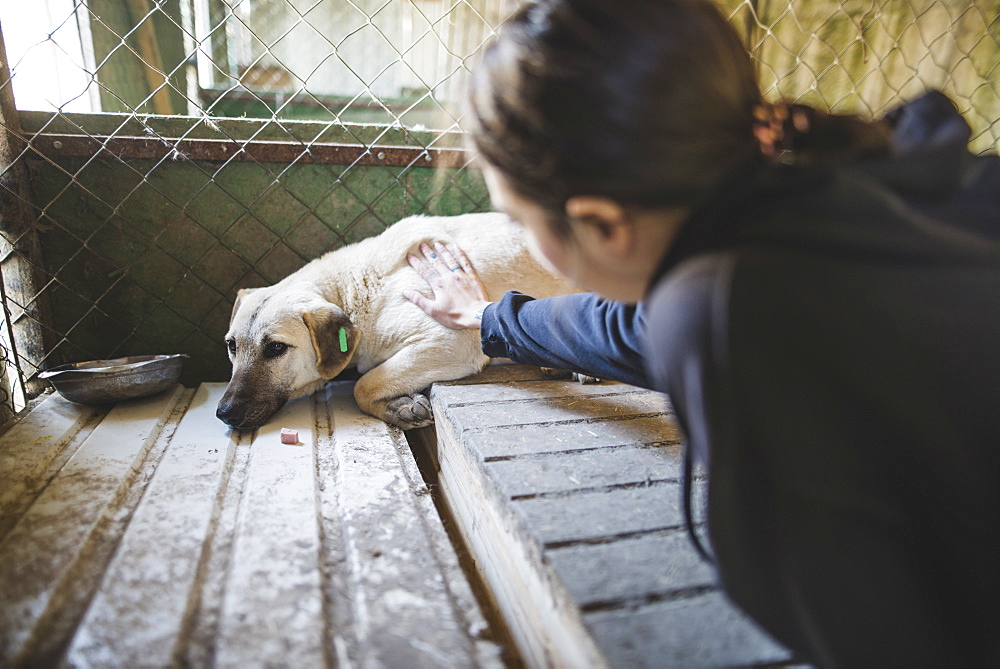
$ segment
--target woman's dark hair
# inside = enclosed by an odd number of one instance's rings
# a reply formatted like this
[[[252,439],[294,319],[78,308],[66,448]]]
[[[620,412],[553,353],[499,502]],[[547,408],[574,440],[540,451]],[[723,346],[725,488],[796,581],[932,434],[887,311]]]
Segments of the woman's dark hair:
[[[550,211],[556,219],[562,219],[566,200],[575,195],[606,196],[624,204],[644,207],[689,206],[698,203],[737,170],[763,159],[759,128],[763,122],[780,131],[786,124],[773,124],[775,106],[763,105],[753,66],[736,32],[710,1],[700,0],[534,0],[522,8],[504,25],[499,38],[486,52],[473,77],[470,91],[471,135],[476,149],[519,193]],[[824,127],[841,128],[835,117],[823,115]],[[772,145],[789,139],[771,134]]]

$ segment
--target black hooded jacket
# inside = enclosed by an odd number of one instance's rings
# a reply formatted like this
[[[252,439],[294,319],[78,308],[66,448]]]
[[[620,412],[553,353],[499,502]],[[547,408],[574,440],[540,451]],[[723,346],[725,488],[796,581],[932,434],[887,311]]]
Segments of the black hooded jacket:
[[[690,216],[666,256],[643,305],[631,308],[584,295],[537,301],[511,293],[483,315],[483,351],[537,364],[553,364],[668,392],[692,455],[708,471],[708,532],[721,584],[734,601],[803,659],[824,666],[1000,666],[1000,336],[1000,158],[968,153],[969,129],[947,97],[933,92],[889,114],[894,126],[893,151],[883,159],[812,168],[754,168],[729,184],[719,196]]]

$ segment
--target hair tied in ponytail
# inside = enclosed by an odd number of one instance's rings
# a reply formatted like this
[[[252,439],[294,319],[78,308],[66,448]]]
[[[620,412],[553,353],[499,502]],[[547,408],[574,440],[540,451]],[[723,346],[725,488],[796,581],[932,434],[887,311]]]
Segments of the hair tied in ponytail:
[[[867,121],[855,116],[830,114],[806,105],[763,102],[753,109],[753,132],[759,145],[760,154],[767,163],[800,166],[840,162],[884,156],[889,152],[892,131],[886,121]]]
[[[753,111],[754,119],[753,132],[759,144],[761,154],[768,163],[797,164],[796,147],[800,143],[796,140],[811,131],[813,123],[812,118],[814,109],[803,105],[792,105],[782,102],[772,104],[765,102],[755,107]]]

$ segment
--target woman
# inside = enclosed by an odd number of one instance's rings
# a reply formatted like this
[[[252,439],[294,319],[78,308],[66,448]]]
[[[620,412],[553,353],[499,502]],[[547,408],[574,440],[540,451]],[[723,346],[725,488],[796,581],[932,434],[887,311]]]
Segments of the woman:
[[[410,262],[435,290],[433,299],[413,292],[405,296],[448,327],[481,327],[485,353],[654,387],[669,394],[686,437],[688,454],[709,470],[708,533],[721,584],[732,599],[804,660],[823,666],[1000,666],[1000,410],[1000,160],[967,153],[968,128],[947,98],[932,92],[876,122],[827,115],[804,106],[763,104],[748,56],[730,26],[709,3],[692,0],[556,0],[531,2],[509,22],[476,71],[471,90],[472,134],[494,203],[527,228],[542,257],[592,293],[538,301],[514,292],[491,304],[460,249],[427,248]]]

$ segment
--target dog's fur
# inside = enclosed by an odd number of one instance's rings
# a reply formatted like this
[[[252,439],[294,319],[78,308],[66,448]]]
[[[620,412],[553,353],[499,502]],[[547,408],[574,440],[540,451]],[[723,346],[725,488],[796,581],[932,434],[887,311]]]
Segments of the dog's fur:
[[[479,330],[448,330],[402,296],[408,288],[432,295],[427,283],[408,265],[406,254],[417,250],[421,242],[455,244],[465,251],[483,281],[490,299],[497,299],[513,288],[540,298],[573,292],[570,287],[531,256],[523,230],[500,213],[445,217],[412,217],[402,220],[382,234],[321,256],[273,286],[239,290],[226,339],[233,368],[233,376],[216,412],[220,419],[238,429],[254,429],[267,422],[289,399],[311,393],[349,366],[355,366],[361,375],[355,386],[355,397],[361,410],[407,430],[433,422],[428,398],[418,393],[436,381],[458,379],[482,369],[489,359],[481,352]],[[348,352],[340,351],[340,328],[347,332]]]

